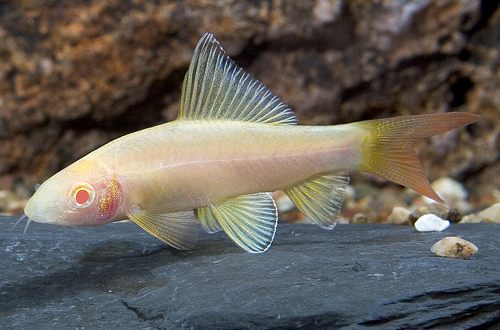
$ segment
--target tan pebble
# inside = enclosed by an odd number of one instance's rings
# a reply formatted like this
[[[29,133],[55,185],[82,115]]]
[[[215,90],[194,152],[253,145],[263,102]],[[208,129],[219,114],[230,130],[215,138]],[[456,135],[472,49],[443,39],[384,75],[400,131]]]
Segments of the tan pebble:
[[[470,242],[466,240],[457,237],[449,236],[451,237],[446,237],[439,241],[434,244],[431,248],[431,252],[435,253],[438,256],[443,257],[464,259],[475,254],[478,250],[477,246]]]
[[[452,207],[457,209],[462,212],[466,211],[471,208],[467,201],[468,193],[464,186],[460,183],[450,178],[445,177],[436,180],[432,184],[433,188],[436,192],[446,203]]]
[[[367,223],[368,221],[368,217],[365,215],[361,213],[359,213],[353,216],[353,217],[349,219],[349,223]]]
[[[487,208],[479,213],[478,214],[479,217],[483,218],[485,222],[489,222],[500,223],[500,203],[497,203]]]
[[[23,214],[27,201],[23,200],[18,200],[20,201],[13,201],[8,204],[6,211],[7,214],[12,215],[19,215]]]
[[[291,200],[286,194],[278,195],[275,192],[275,200],[277,208],[280,213],[292,211],[295,207],[295,206]]]
[[[391,224],[400,225],[411,225],[411,223],[409,219],[411,212],[405,208],[401,207],[394,207],[392,211],[392,212],[387,219],[387,222]]]
[[[342,216],[339,216],[337,222],[337,224],[349,224],[349,219]]]
[[[410,215],[409,219],[413,223],[422,216],[426,214],[433,214],[443,219],[445,219],[450,209],[446,204],[436,203],[431,203],[420,207]]]
[[[463,216],[461,220],[460,219],[460,223],[479,223],[484,221],[485,220],[481,217],[475,214],[468,214],[470,215]]]
[[[434,181],[432,184],[433,189],[440,195],[446,197],[452,198],[454,200],[466,200],[468,196],[468,192],[462,184],[450,178],[446,177],[442,177]]]
[[[6,190],[0,190],[0,212],[9,212],[9,206],[13,203],[15,203],[19,201],[19,199],[16,194],[10,191]]]

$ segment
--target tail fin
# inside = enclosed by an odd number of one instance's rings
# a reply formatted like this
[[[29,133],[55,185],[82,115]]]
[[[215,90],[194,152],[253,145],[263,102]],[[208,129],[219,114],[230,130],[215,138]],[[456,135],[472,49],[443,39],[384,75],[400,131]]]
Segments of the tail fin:
[[[436,114],[400,117],[378,120],[372,120],[355,123],[369,132],[363,143],[363,159],[357,168],[410,188],[436,201],[443,202],[432,188],[424,173],[423,168],[413,148],[414,144],[421,139],[446,132],[455,128],[472,123],[479,120],[481,116],[469,113],[455,113]]]

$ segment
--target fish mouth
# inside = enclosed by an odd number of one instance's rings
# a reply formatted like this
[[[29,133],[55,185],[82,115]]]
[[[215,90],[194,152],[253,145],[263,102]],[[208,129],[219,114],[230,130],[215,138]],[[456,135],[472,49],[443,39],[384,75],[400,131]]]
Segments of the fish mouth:
[[[24,215],[20,219],[24,218],[28,218],[29,222],[33,221],[35,222],[51,224],[57,224],[57,217],[52,216],[59,213],[59,204],[55,201],[50,201],[44,204],[40,202],[40,198],[39,189],[28,201],[25,207],[24,211]]]

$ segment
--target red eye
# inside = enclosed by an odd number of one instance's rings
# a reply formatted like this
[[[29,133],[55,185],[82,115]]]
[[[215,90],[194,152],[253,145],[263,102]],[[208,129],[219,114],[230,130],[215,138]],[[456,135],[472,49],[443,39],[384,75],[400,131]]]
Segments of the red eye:
[[[90,195],[88,191],[84,189],[79,189],[81,190],[78,190],[75,196],[75,199],[78,204],[83,204],[87,202],[90,198]]]
[[[70,187],[67,197],[67,202],[70,207],[74,209],[84,209],[92,205],[96,197],[96,194],[94,189],[90,184],[86,183],[76,183]]]

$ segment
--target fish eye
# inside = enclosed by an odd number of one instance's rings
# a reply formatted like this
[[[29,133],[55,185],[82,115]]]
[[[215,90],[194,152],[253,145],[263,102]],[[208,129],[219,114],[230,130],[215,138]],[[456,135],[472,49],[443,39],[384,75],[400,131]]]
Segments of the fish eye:
[[[78,208],[84,208],[88,206],[93,202],[95,194],[94,190],[92,186],[88,184],[77,184],[72,190],[70,199],[70,203],[73,207]]]
[[[75,199],[78,204],[84,204],[90,199],[90,195],[87,189],[80,189],[76,192],[75,197]]]

